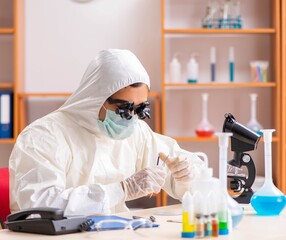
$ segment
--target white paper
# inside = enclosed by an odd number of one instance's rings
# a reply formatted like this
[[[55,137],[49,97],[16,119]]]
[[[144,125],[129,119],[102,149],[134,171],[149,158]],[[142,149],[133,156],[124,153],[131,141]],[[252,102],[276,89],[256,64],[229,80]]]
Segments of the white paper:
[[[1,104],[0,108],[1,112],[1,118],[0,120],[1,124],[9,124],[10,122],[10,95],[8,94],[3,94],[0,99]]]

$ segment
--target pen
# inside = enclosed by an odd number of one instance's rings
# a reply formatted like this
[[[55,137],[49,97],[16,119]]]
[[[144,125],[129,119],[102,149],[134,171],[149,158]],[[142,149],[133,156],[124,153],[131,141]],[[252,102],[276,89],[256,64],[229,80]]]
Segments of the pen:
[[[176,220],[174,220],[168,219],[167,222],[178,223],[182,223],[182,221]]]
[[[132,216],[133,219],[142,219],[140,218],[150,219],[152,221],[150,222],[155,222],[156,220],[157,219],[153,216],[149,216],[149,218],[147,216],[147,218],[139,216]]]
[[[166,165],[165,164],[165,162],[168,158],[169,156],[168,154],[164,160],[161,161],[163,161],[163,165],[162,166]],[[160,158],[158,154],[157,163],[157,167],[159,164],[159,162]]]

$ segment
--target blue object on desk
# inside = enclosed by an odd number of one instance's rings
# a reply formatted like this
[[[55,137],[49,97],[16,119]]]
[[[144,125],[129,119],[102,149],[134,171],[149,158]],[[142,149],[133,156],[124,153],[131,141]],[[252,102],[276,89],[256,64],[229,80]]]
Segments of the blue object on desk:
[[[91,228],[87,230],[90,231],[95,231],[100,230],[98,231],[109,230],[113,230],[124,229],[129,228],[130,225],[133,230],[135,230],[138,228],[158,227],[160,225],[158,224],[153,223],[148,219],[143,218],[141,219],[135,219],[125,218],[114,215],[110,215],[106,216],[88,216],[87,219],[92,221],[94,225],[89,227]],[[146,221],[150,224],[142,224],[142,220]],[[100,226],[97,225],[101,224],[100,225]]]

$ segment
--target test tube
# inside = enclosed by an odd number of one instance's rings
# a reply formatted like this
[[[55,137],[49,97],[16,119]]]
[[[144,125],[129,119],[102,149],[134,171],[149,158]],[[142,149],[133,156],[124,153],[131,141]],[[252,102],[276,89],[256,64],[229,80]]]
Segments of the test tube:
[[[184,194],[184,195],[182,199],[182,206],[183,210],[182,219],[182,232],[181,234],[182,238],[194,238],[195,234],[194,219],[194,202],[192,194],[188,191]]]
[[[264,148],[265,166],[265,181],[273,182],[272,181],[272,146],[271,148],[272,136],[273,132],[275,132],[275,129],[261,129],[262,134],[263,132],[264,142]]]
[[[195,237],[198,238],[203,238],[204,236],[204,221],[203,214],[197,213],[195,215]]]
[[[203,238],[204,236],[204,211],[205,207],[204,204],[205,202],[203,197],[201,193],[199,192],[195,192],[194,197],[194,203],[195,219],[195,223],[194,221],[195,227],[195,237],[198,238]]]
[[[211,213],[211,217],[212,231],[212,237],[218,237],[219,235],[219,224],[218,217],[216,212],[212,212],[214,213]]]
[[[211,216],[209,214],[205,214],[204,217],[204,234],[205,238],[210,238],[212,235],[212,229]]]
[[[227,155],[228,143],[229,137],[233,135],[232,133],[228,133],[223,132],[219,133],[215,133],[219,138],[219,167],[220,165],[219,172],[219,176],[222,190],[221,193],[218,212],[219,226],[219,235],[226,235],[229,233],[228,218],[228,208],[227,199],[228,195],[227,188]]]
[[[219,177],[222,189],[223,189],[224,193],[228,194],[227,193],[227,157],[228,141],[229,137],[233,135],[232,133],[231,133],[220,132],[215,134],[219,139]]]
[[[208,206],[208,210],[210,218],[211,230],[211,236],[214,237],[218,237],[219,233],[218,230],[218,214],[217,216],[218,210],[218,206],[217,195],[212,191],[210,192],[209,193],[207,198]]]
[[[229,68],[230,78],[230,82],[233,82],[234,80],[234,66],[235,68],[234,61],[234,47],[230,47],[229,50]]]
[[[223,193],[222,193],[219,206],[218,218],[219,220],[219,235],[228,235],[229,231],[228,220],[228,212],[227,199],[227,195]]]
[[[211,47],[210,52],[210,57],[211,73],[211,82],[214,82],[215,80],[215,72],[216,56],[216,49],[215,47]]]

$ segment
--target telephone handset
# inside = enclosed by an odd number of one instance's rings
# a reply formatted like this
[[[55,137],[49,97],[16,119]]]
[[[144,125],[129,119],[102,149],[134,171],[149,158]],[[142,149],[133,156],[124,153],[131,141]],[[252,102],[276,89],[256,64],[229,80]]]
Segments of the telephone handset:
[[[40,233],[40,234],[57,235],[71,233],[75,232],[79,232],[81,224],[87,221],[87,218],[84,216],[79,216],[65,217],[63,209],[55,208],[51,208],[46,207],[42,208],[32,208],[19,211],[8,215],[7,220],[5,223],[8,229],[14,231],[19,232]]]
[[[8,223],[9,222],[13,221],[24,220],[26,219],[33,214],[40,215],[41,219],[48,219],[55,220],[59,220],[64,218],[64,214],[63,210],[56,208],[33,208],[31,209],[27,209],[10,214],[7,218]]]

